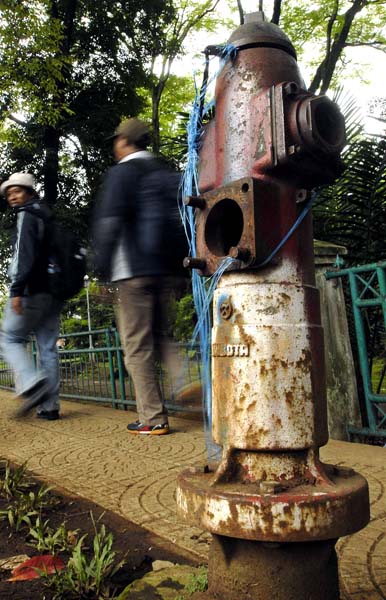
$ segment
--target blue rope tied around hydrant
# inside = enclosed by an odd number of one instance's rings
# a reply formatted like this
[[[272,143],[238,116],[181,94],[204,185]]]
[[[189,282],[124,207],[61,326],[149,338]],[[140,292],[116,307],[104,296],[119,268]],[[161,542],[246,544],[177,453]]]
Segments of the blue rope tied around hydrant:
[[[233,259],[225,259],[216,272],[210,279],[202,278],[196,270],[192,270],[192,293],[198,320],[193,334],[192,345],[198,340],[201,354],[202,374],[202,393],[204,425],[207,449],[209,458],[215,458],[218,454],[219,449],[213,443],[211,435],[212,418],[211,409],[211,366],[210,362],[211,330],[211,314],[210,307],[214,291],[222,274],[229,266]],[[233,59],[236,55],[237,51],[233,45],[209,47],[205,51],[205,66],[202,85],[199,90],[194,77],[195,97],[187,128],[187,160],[182,182],[182,197],[199,194],[198,177],[198,167],[199,151],[201,144],[203,116],[214,106],[214,101],[205,104],[206,94],[209,86],[217,77],[226,62]],[[196,257],[195,220],[194,210],[190,207],[180,204],[180,210],[188,240],[190,255]],[[220,65],[215,75],[209,78],[210,55],[220,57]]]

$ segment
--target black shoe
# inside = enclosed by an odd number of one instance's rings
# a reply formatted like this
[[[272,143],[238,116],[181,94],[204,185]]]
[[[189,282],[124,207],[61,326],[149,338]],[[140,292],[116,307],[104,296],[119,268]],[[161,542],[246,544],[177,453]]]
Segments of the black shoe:
[[[41,411],[36,414],[37,418],[45,419],[51,421],[60,419],[59,410],[54,410],[50,411]]]
[[[136,432],[137,431],[139,426],[143,426],[142,425],[139,420],[136,421],[127,425],[127,429],[130,431]]]
[[[22,406],[16,413],[16,417],[22,417],[26,415],[34,408],[46,400],[46,395],[49,390],[49,386],[48,381],[45,377],[37,382],[34,386],[22,394],[19,395],[23,402]]]

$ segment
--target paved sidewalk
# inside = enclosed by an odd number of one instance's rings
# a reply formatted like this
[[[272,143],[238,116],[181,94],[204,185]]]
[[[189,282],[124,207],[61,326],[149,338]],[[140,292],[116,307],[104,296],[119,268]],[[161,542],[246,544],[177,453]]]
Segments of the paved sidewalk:
[[[134,436],[126,433],[126,424],[136,418],[135,414],[89,404],[62,401],[63,419],[51,422],[39,420],[32,416],[22,421],[9,419],[16,407],[12,393],[0,391],[2,409],[0,417],[0,456],[20,464],[28,460],[28,468],[38,476],[72,493],[85,497],[172,542],[179,548],[194,555],[199,559],[206,560],[210,535],[177,520],[175,512],[175,476],[186,466],[205,464],[206,455],[201,423],[183,418],[171,418],[172,436]],[[386,598],[386,474],[385,468],[386,448],[331,441],[322,451],[322,459],[328,462],[350,466],[362,473],[368,480],[371,494],[372,520],[366,529],[354,535],[341,539],[338,544],[340,564],[342,600],[378,600]]]

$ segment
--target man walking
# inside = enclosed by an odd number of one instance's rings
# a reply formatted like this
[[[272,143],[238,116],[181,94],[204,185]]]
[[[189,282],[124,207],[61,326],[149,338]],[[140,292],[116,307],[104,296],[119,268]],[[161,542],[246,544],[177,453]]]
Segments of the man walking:
[[[38,418],[56,421],[59,417],[59,368],[56,344],[59,332],[61,303],[49,293],[48,278],[48,251],[46,225],[49,214],[48,208],[42,205],[37,194],[34,177],[28,173],[14,173],[0,186],[0,192],[4,195],[10,207],[17,212],[17,220],[13,254],[9,270],[10,283],[9,297],[4,310],[0,335],[0,344],[3,356],[15,374],[16,391],[23,403],[17,414],[22,417],[36,406]],[[35,334],[39,356],[40,368],[36,369],[31,356],[27,349],[27,343],[31,334]]]
[[[182,255],[185,251],[185,242],[179,236],[177,194],[179,178],[178,174],[168,169],[152,154],[146,150],[150,142],[149,128],[145,123],[134,117],[121,123],[116,131],[114,139],[114,153],[117,164],[107,174],[95,223],[94,237],[96,252],[96,267],[101,276],[116,283],[118,290],[118,302],[117,307],[118,327],[124,351],[125,365],[133,380],[139,420],[128,425],[127,429],[131,434],[160,435],[167,434],[169,430],[167,410],[163,401],[156,371],[157,349],[169,368],[175,372],[181,360],[167,335],[167,321],[170,298],[183,287]],[[172,181],[173,192],[165,190]]]

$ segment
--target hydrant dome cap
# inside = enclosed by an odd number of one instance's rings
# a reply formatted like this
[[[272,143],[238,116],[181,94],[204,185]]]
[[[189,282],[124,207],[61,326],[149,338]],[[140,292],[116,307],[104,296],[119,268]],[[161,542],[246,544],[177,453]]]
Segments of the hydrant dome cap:
[[[267,21],[257,20],[252,20],[237,28],[230,37],[228,42],[239,48],[251,45],[251,46],[255,45],[273,47],[284,50],[296,59],[297,57],[296,52],[290,40],[284,32],[276,25]]]

